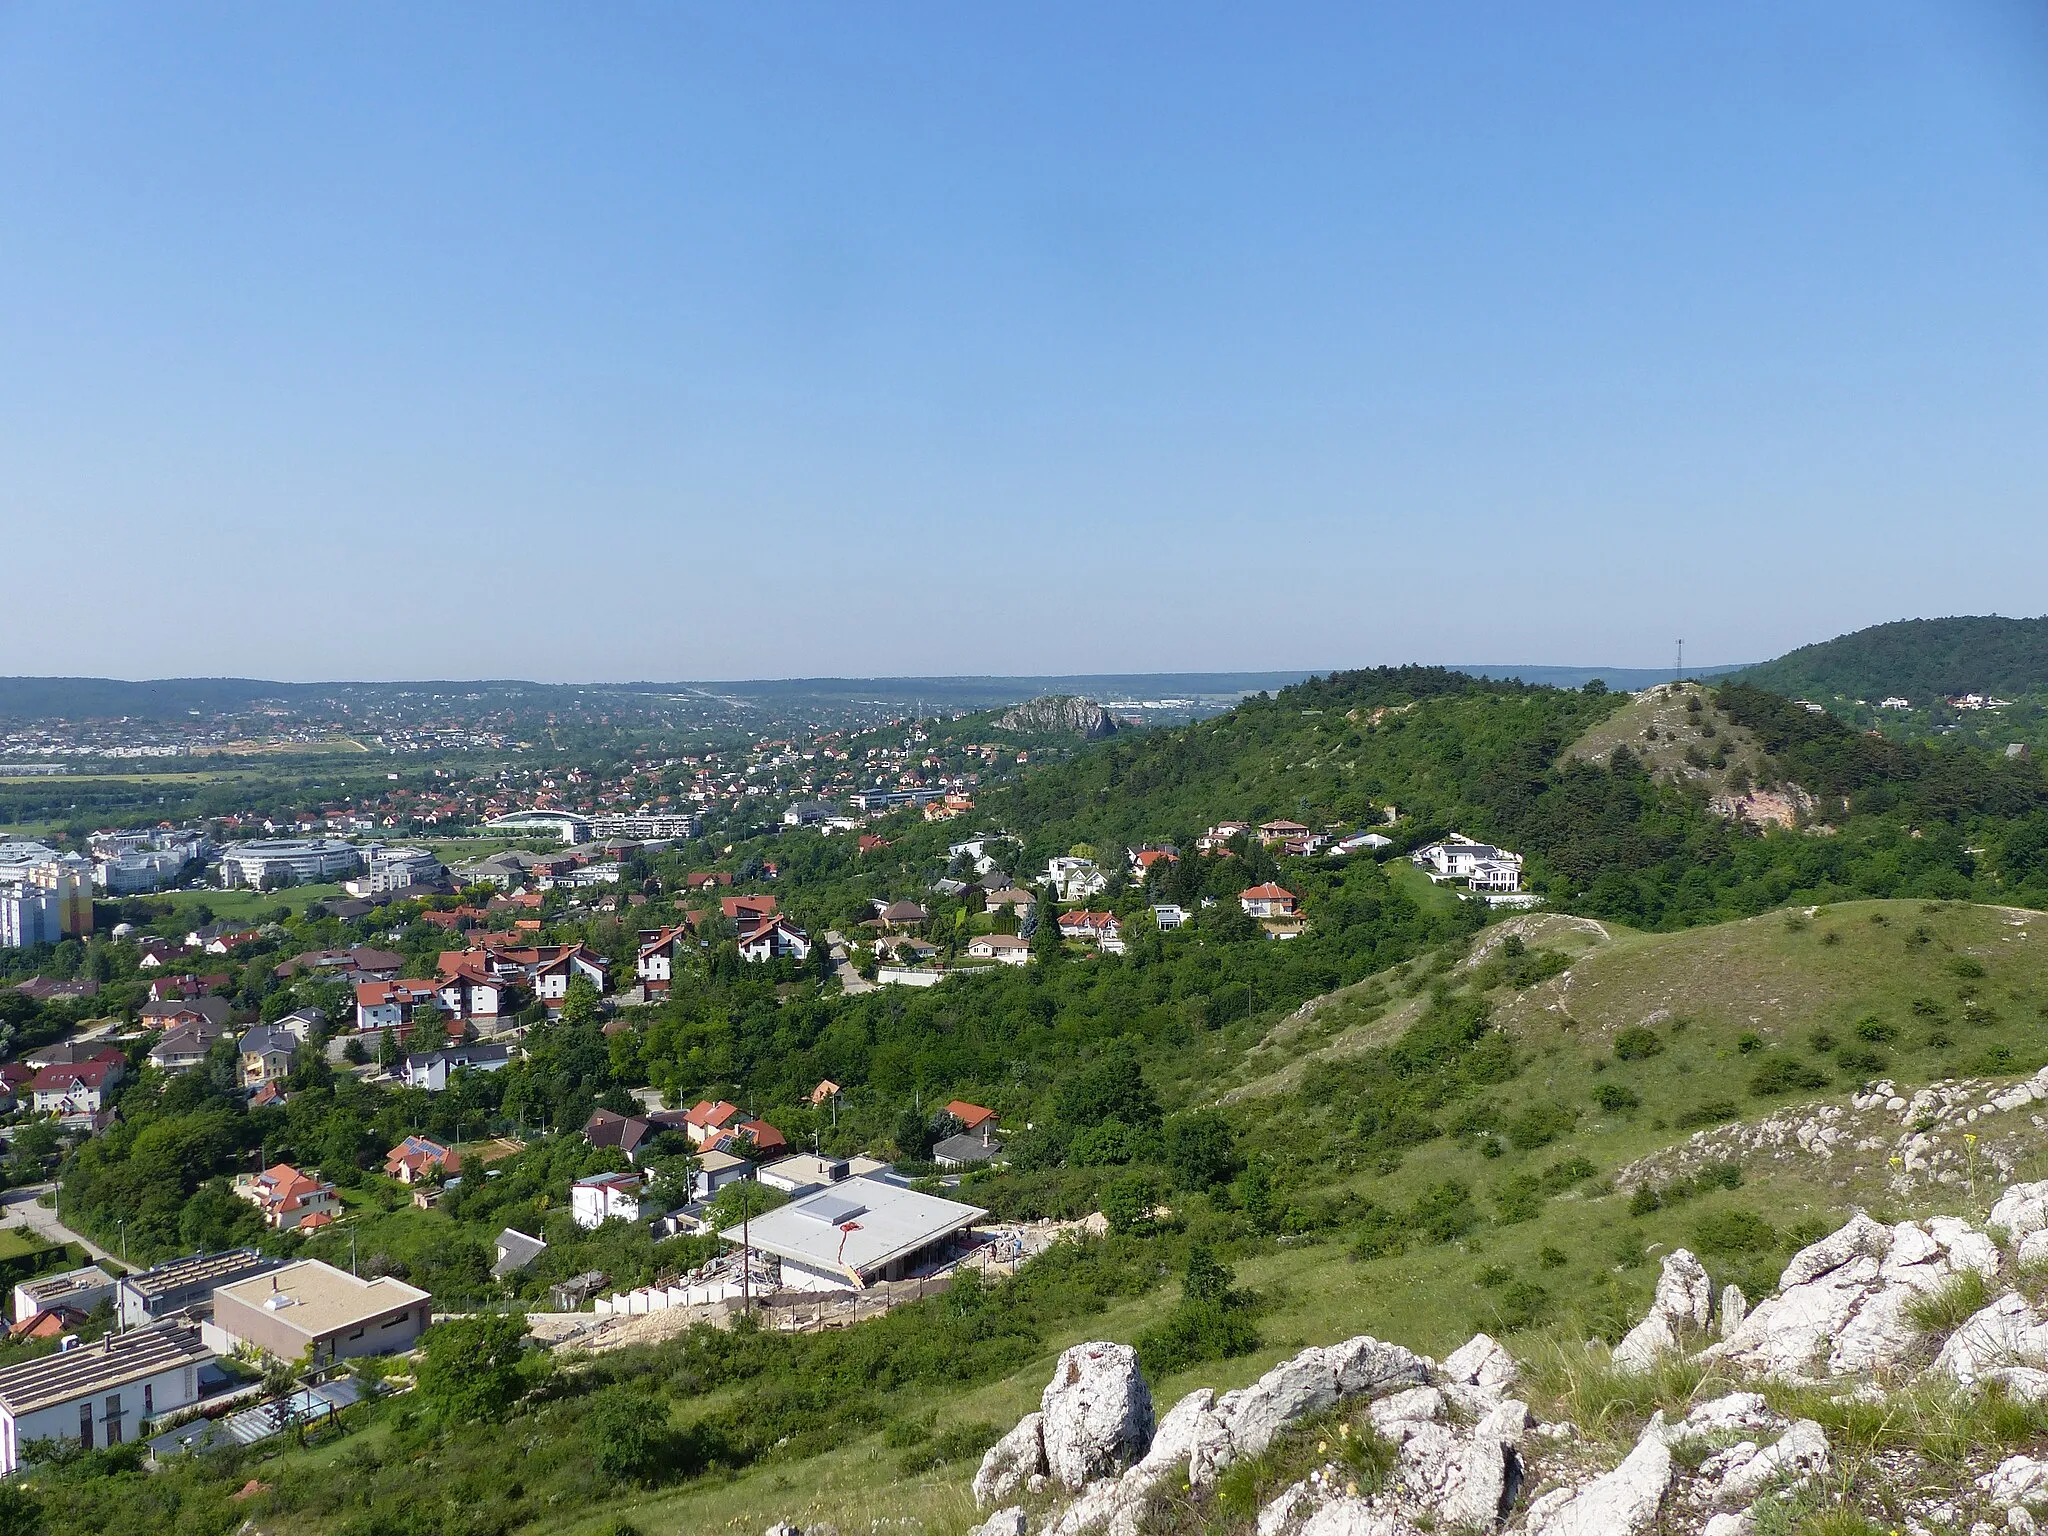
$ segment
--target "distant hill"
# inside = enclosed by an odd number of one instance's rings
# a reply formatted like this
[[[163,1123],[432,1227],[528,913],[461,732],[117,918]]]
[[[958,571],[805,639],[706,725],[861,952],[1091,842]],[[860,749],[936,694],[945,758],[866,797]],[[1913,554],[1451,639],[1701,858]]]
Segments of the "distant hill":
[[[1925,708],[1938,697],[1977,691],[2007,697],[2048,693],[2048,617],[2022,619],[1976,616],[1909,620],[1883,624],[1798,649],[1741,673],[1739,680],[1790,697],[1876,701],[1894,695],[1909,699],[1916,708]]]

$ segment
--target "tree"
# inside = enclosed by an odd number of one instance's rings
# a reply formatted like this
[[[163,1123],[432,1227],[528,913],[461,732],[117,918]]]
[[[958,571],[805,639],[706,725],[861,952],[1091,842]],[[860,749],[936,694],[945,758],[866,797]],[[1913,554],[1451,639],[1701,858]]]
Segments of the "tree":
[[[388,1025],[380,1032],[377,1059],[380,1067],[389,1070],[397,1067],[402,1059],[398,1043],[394,1032]]]
[[[524,1355],[525,1317],[514,1314],[455,1319],[432,1326],[423,1337],[424,1357],[417,1377],[422,1396],[448,1420],[460,1423],[490,1422],[502,1417],[521,1395],[520,1365]]]
[[[1051,887],[1047,886],[1041,893],[1037,904],[1036,921],[1030,942],[1033,958],[1043,963],[1052,963],[1062,959],[1064,952],[1064,942],[1058,920],[1058,908]]]
[[[0,1483],[0,1536],[39,1536],[46,1528],[42,1506],[36,1495],[17,1481]]]
[[[1151,1183],[1143,1174],[1130,1173],[1120,1176],[1109,1183],[1104,1190],[1101,1199],[1102,1212],[1111,1231],[1118,1234],[1127,1234],[1137,1231],[1149,1223],[1154,1201]]]
[[[1184,1300],[1202,1302],[1222,1302],[1229,1296],[1235,1277],[1231,1269],[1219,1261],[1206,1245],[1197,1243],[1190,1247],[1183,1275],[1182,1292]]]
[[[1178,1116],[1166,1126],[1166,1162],[1183,1189],[1206,1189],[1231,1177],[1237,1166],[1232,1127],[1222,1114],[1207,1108]]]
[[[599,995],[595,986],[584,976],[576,975],[568,982],[561,1009],[561,1018],[564,1025],[575,1026],[587,1025],[596,1021],[598,1014]]]

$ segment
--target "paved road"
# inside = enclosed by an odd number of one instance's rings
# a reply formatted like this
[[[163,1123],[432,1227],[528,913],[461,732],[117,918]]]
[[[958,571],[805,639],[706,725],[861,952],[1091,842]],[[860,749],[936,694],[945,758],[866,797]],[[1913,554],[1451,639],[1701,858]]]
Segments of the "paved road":
[[[860,977],[850,962],[846,941],[838,931],[829,931],[824,935],[835,967],[835,972],[846,994],[855,995],[873,990],[876,984]]]
[[[25,1227],[51,1242],[60,1243],[77,1242],[95,1259],[110,1259],[116,1256],[63,1225],[56,1210],[38,1205],[38,1197],[56,1186],[44,1183],[0,1191],[0,1226]]]

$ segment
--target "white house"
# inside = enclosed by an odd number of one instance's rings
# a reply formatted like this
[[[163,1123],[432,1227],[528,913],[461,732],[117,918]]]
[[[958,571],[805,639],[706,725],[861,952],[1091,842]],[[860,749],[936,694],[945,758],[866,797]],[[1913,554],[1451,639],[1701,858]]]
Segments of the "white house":
[[[643,1186],[641,1176],[634,1173],[609,1172],[592,1175],[575,1181],[570,1189],[573,1220],[582,1228],[594,1230],[613,1218],[633,1222],[641,1218]]]
[[[1069,856],[1051,858],[1041,882],[1052,885],[1060,902],[1084,901],[1106,889],[1107,878],[1092,859]]]
[[[636,978],[648,993],[666,992],[673,979],[679,950],[690,941],[686,926],[672,927],[640,931],[635,966]]]
[[[1430,844],[1411,855],[1412,863],[1428,872],[1431,881],[1464,880],[1472,889],[1511,892],[1519,889],[1522,864],[1521,855],[1453,833],[1441,842]]]
[[[1013,935],[991,934],[975,938],[969,945],[967,952],[970,958],[993,960],[1002,964],[1018,966],[1026,964],[1031,956],[1029,942]]]
[[[1392,845],[1392,839],[1376,832],[1367,831],[1354,834],[1338,841],[1335,847],[1338,852],[1348,855],[1359,852],[1374,854]]]
[[[169,1321],[129,1332],[109,1334],[96,1343],[70,1348],[0,1370],[0,1476],[10,1476],[20,1468],[22,1446],[36,1440],[67,1440],[91,1449],[119,1445],[140,1438],[146,1421],[191,1405],[200,1398],[199,1371],[216,1359],[195,1328],[181,1321]]]
[[[609,966],[604,960],[576,943],[533,966],[529,974],[536,998],[546,1003],[559,1004],[565,997],[569,982],[578,977],[588,980],[602,996],[609,988]]]
[[[1274,883],[1268,882],[1242,891],[1239,899],[1242,910],[1250,916],[1262,919],[1294,916],[1299,900],[1294,893]]]
[[[812,944],[805,933],[780,916],[771,916],[740,937],[738,947],[741,958],[753,963],[788,956],[801,961],[808,958]]]

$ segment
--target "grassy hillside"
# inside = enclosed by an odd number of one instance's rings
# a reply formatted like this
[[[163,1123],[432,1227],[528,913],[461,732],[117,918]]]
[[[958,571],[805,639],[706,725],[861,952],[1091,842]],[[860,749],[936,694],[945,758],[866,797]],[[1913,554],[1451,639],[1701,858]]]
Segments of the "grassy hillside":
[[[985,1437],[1033,1406],[1058,1349],[1087,1336],[1142,1341],[1181,1307],[1177,1275],[1192,1242],[1207,1244],[1255,1296],[1256,1348],[1155,1372],[1154,1393],[1167,1402],[1194,1384],[1240,1385],[1300,1346],[1372,1331],[1440,1354],[1483,1325],[1539,1355],[1545,1339],[1615,1338],[1648,1299],[1657,1254],[1681,1243],[1757,1295],[1793,1248],[1860,1203],[1887,1217],[1932,1207],[1982,1212],[2004,1179],[2048,1172],[2043,1133],[2022,1113],[1962,1120],[1907,1114],[1933,1151],[1916,1170],[1889,1160],[1910,1130],[1898,1113],[1852,1105],[1867,1079],[1889,1078],[1906,1098],[1922,1082],[1987,1071],[2002,1082],[2048,1057],[2048,917],[2004,908],[1913,902],[1858,902],[1658,935],[1551,915],[1529,915],[1349,987],[1275,1025],[1246,1054],[1227,1108],[1236,1172],[1194,1188],[1136,1162],[1172,1214],[1046,1264],[1011,1285],[937,1301],[855,1334],[759,1341],[724,1334],[570,1365],[503,1426],[445,1427],[408,1398],[338,1445],[133,1479],[127,1501],[84,1502],[109,1482],[48,1485],[61,1529],[225,1531],[245,1516],[269,1532],[557,1533],[761,1528],[778,1517],[864,1529],[868,1520],[915,1518],[934,1533],[960,1532],[975,1518],[965,1489]],[[621,1404],[694,1453],[635,1473],[598,1458],[591,1434],[616,1432]],[[143,1488],[176,1519],[141,1521]],[[1832,1126],[1833,1145],[1813,1153],[1800,1136]],[[253,1475],[267,1487],[237,1504],[227,1496]],[[1004,1180],[976,1185],[972,1197],[998,1204]]]
[[[1699,683],[1674,683],[1647,689],[1592,727],[1563,753],[1566,760],[1600,762],[1608,760],[1616,747],[1628,746],[1651,776],[1661,783],[1697,789],[1712,797],[1727,792],[1731,779],[1753,781],[1766,772],[1763,752],[1752,732],[1735,723],[1718,707],[1713,692]]]

